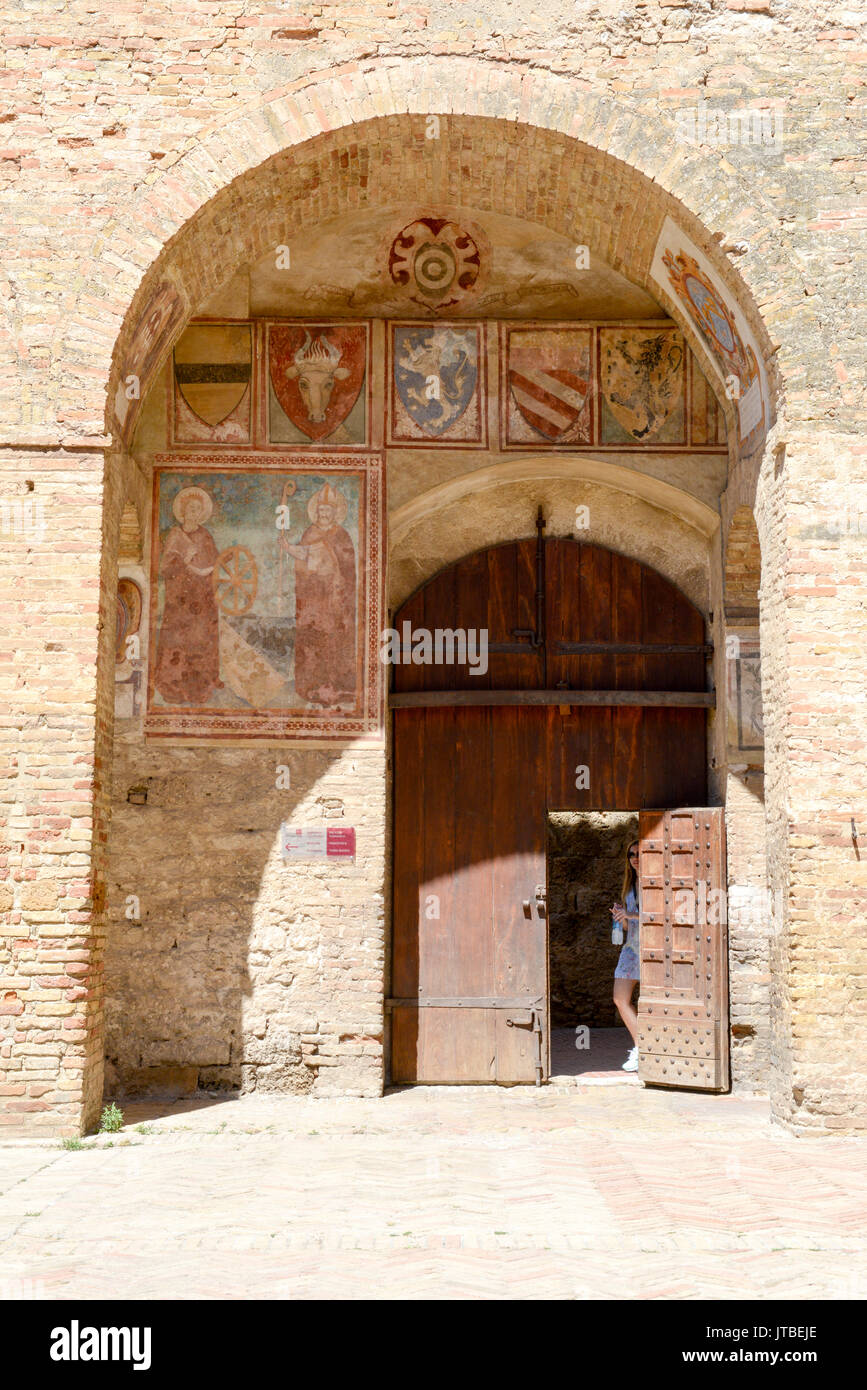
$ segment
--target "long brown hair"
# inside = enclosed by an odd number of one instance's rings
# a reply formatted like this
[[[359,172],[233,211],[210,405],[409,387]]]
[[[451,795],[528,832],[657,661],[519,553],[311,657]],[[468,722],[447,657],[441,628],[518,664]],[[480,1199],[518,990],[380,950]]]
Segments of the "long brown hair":
[[[623,880],[621,892],[621,900],[625,906],[627,896],[630,889],[634,887],[637,896],[638,891],[637,872],[630,862],[630,852],[633,847],[638,848],[639,843],[636,839],[627,846]]]

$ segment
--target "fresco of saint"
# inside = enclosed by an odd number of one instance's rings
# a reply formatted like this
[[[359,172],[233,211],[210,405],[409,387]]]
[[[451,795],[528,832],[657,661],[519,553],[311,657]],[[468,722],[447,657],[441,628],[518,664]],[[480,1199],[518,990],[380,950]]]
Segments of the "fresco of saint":
[[[282,537],[280,542],[296,563],[295,580],[295,688],[298,695],[310,703],[328,707],[354,700],[356,683],[356,558],[352,539],[342,524],[348,512],[348,501],[339,490],[326,483],[309,501],[307,510],[312,524],[305,529],[299,544]]]
[[[204,489],[192,485],[179,491],[173,502],[173,513],[179,523],[170,529],[163,544],[160,559],[160,573],[164,582],[165,594],[157,646],[155,685],[161,696],[170,704],[205,704],[215,688],[220,688],[219,614],[213,583],[213,569],[219,554],[214,540],[203,524],[209,519],[213,508],[212,499]]]

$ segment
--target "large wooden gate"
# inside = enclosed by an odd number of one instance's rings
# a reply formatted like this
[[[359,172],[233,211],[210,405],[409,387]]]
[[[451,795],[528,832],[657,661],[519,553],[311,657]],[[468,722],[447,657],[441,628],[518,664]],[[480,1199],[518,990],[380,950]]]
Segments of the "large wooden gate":
[[[391,1000],[393,1081],[525,1083],[547,1077],[549,1054],[545,842],[548,809],[623,809],[703,804],[706,798],[706,709],[714,700],[706,689],[707,646],[703,616],[671,583],[645,565],[597,546],[543,536],[541,518],[536,538],[479,551],[438,574],[405,604],[392,621],[403,640],[403,658],[425,651],[413,634],[488,632],[488,670],[474,675],[472,665],[402,662],[394,667],[394,875]]]

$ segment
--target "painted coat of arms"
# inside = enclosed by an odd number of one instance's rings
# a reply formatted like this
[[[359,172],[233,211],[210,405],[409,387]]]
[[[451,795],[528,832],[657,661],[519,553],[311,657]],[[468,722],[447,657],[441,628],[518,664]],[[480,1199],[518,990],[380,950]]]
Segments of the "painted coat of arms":
[[[769,394],[766,376],[748,322],[736,301],[726,296],[707,258],[680,230],[671,218],[666,218],[654,254],[650,275],[669,294],[675,296],[698,329],[725,382],[726,393],[737,405],[740,444],[747,453],[755,447],[769,423]]]
[[[484,391],[484,332],[478,324],[414,324],[391,325],[391,386],[390,443],[441,442],[450,445],[485,445]]]
[[[317,740],[378,739],[381,729],[382,678],[377,639],[381,618],[382,467],[378,455],[349,460],[328,455],[232,458],[232,466],[207,467],[209,460],[176,460],[155,470],[150,651],[146,735],[159,738],[312,738]]]
[[[675,330],[600,329],[601,443],[685,443],[685,348],[681,334]]]
[[[127,351],[122,375],[124,380],[131,375],[138,377],[138,394],[130,399],[120,386],[115,404],[125,437],[130,437],[154,370],[184,317],[185,307],[177,288],[167,279],[156,286],[141,314]]]
[[[453,309],[477,289],[480,277],[485,239],[478,228],[470,230],[442,217],[426,216],[418,219],[404,227],[391,244],[388,262],[389,275],[395,285],[401,287],[414,302],[432,312],[445,312]]]
[[[250,442],[251,429],[252,361],[252,332],[250,324],[194,324],[183,333],[174,350],[174,376],[171,414],[174,440],[178,442],[239,445]]]
[[[593,379],[591,357],[592,329],[552,326],[509,327],[504,330],[508,391],[505,405],[504,442],[509,445],[563,445],[592,443]]]
[[[362,446],[367,442],[367,412],[366,389],[369,334],[367,324],[330,324],[299,323],[268,326],[268,437],[273,443],[314,444],[327,443],[329,447]]]

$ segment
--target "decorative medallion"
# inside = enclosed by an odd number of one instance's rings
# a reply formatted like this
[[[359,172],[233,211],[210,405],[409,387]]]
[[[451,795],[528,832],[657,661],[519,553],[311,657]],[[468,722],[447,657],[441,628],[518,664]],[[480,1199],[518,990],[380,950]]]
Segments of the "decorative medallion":
[[[476,237],[449,220],[435,217],[422,217],[405,226],[391,244],[388,267],[393,284],[407,289],[410,299],[428,309],[440,312],[456,308],[475,287],[482,267],[480,245]]]
[[[156,286],[136,326],[127,356],[128,370],[137,373],[140,379],[142,391],[152,372],[183,316],[183,303],[175,286],[167,279]]]
[[[462,323],[446,324],[391,324],[391,376],[390,443],[440,442],[450,445],[484,445],[485,425],[482,383],[484,376],[484,333],[481,326]]]
[[[719,295],[711,281],[701,270],[695,259],[684,253],[676,254],[668,248],[662,258],[669,272],[671,283],[679,297],[687,303],[691,313],[717,357],[723,359],[739,377],[746,389],[756,377],[758,369],[753,349],[745,348],[735,325],[734,315]]]
[[[601,443],[658,442],[685,443],[684,397],[685,393],[685,348],[681,334],[677,330],[659,331],[640,329],[602,329],[600,333]]]
[[[505,330],[506,371],[508,387],[505,415],[505,443],[516,445],[540,444],[545,441],[559,445],[592,443],[592,376],[591,353],[592,330],[584,328],[536,326],[530,328],[514,327]]]
[[[125,437],[130,439],[143,400],[151,381],[153,372],[168,349],[172,338],[183,320],[186,307],[175,287],[169,280],[163,280],[155,287],[134,329],[128,350],[125,354],[121,380],[115,400],[115,408]],[[131,377],[137,380],[137,392],[128,396],[125,388]]]
[[[291,443],[327,442],[331,445],[363,445],[366,440],[366,405],[363,389],[367,373],[368,328],[366,324],[300,323],[270,326],[268,331],[269,437],[272,442]]]

